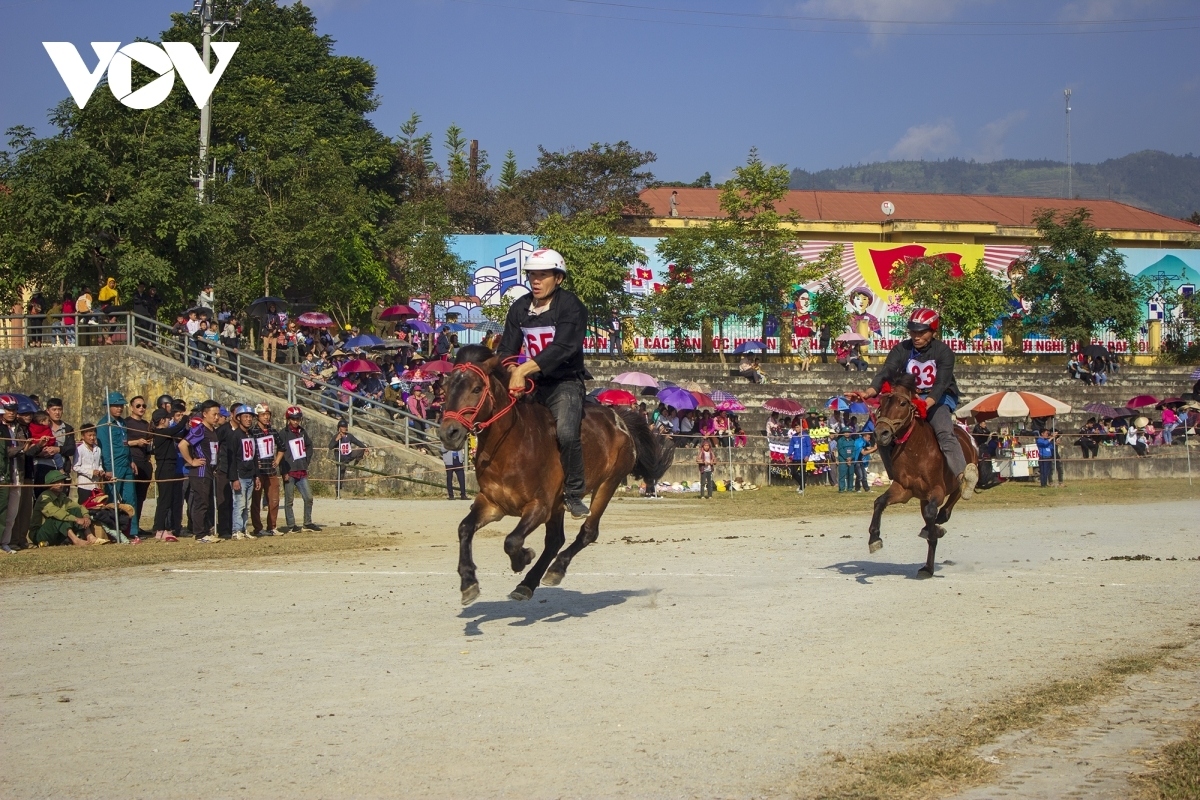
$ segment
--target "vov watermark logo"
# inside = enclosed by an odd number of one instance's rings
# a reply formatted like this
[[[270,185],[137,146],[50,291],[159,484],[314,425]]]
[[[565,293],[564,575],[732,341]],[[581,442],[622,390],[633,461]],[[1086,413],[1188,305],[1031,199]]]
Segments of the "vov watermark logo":
[[[161,47],[149,42],[139,41],[121,47],[121,42],[92,42],[91,46],[98,59],[96,67],[89,71],[74,44],[67,42],[42,42],[79,109],[83,109],[107,70],[109,90],[125,106],[134,109],[150,109],[162,103],[170,94],[177,72],[198,107],[204,108],[240,42],[214,42],[210,45],[218,62],[211,72],[206,68],[194,46],[185,42],[162,42]],[[135,91],[132,87],[132,65],[135,61],[161,76]]]

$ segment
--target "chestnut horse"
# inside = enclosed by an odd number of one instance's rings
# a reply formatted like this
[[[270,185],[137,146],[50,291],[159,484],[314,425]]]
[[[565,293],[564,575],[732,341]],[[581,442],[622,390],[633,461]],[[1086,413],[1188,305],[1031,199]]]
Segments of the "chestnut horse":
[[[477,529],[510,515],[520,519],[515,529],[506,537],[504,547],[514,572],[520,572],[534,560],[535,552],[524,546],[525,538],[539,526],[546,525],[545,547],[540,557],[509,596],[513,600],[529,600],[540,583],[555,587],[561,582],[575,554],[598,538],[599,522],[618,485],[631,473],[653,487],[673,461],[674,443],[652,432],[642,417],[635,412],[585,404],[581,430],[587,491],[592,495],[590,511],[573,543],[559,554],[565,542],[563,486],[564,476],[558,452],[554,420],[548,409],[530,399],[518,399],[508,392],[509,370],[489,348],[471,344],[458,351],[453,371],[445,379],[444,415],[438,438],[450,450],[461,449],[470,431],[479,435],[475,464],[479,490],[469,512],[459,525],[459,565],[463,606],[472,603],[480,594],[472,552],[473,537]]]
[[[915,496],[921,501],[921,510],[925,525],[919,535],[928,541],[927,563],[919,571],[917,577],[926,578],[934,576],[936,542],[946,533],[941,524],[947,522],[955,505],[961,497],[961,488],[956,477],[949,471],[932,427],[918,410],[915,403],[919,403],[914,376],[905,373],[891,383],[891,388],[880,396],[880,404],[875,414],[875,436],[881,448],[890,447],[888,470],[892,482],[889,488],[876,499],[869,529],[869,551],[874,553],[884,546],[880,535],[880,519],[885,508],[891,504],[905,503]],[[968,463],[978,463],[978,453],[970,434],[956,426],[955,432]]]

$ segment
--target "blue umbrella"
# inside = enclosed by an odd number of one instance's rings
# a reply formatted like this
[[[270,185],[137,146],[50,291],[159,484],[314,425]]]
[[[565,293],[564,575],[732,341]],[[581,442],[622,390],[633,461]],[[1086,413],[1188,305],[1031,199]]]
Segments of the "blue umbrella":
[[[838,396],[829,399],[826,404],[827,408],[838,411],[847,411],[850,407],[850,403],[845,398]]]
[[[863,402],[851,402],[849,409],[850,413],[855,414],[868,414],[869,412],[867,405]]]
[[[736,346],[733,351],[736,354],[741,354],[749,352],[764,352],[766,348],[763,342],[751,340],[742,343]]]
[[[360,334],[349,339],[344,343],[344,347],[352,349],[363,349],[384,344],[382,338],[369,334]]]
[[[447,328],[452,332],[459,332],[464,331],[468,329],[465,325],[458,323],[449,323],[443,326]]]
[[[680,410],[695,410],[698,406],[698,401],[691,393],[678,387],[668,387],[658,392],[658,399],[667,405]]]
[[[425,334],[431,334],[435,329],[430,325],[420,320],[409,320],[406,324],[412,330]]]

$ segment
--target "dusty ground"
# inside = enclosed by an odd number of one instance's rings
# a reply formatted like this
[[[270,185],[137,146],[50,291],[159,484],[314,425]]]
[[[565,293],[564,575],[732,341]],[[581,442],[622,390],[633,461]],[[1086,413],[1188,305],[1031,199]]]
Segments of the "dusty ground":
[[[8,580],[0,584],[5,615],[0,795],[18,797],[373,796],[688,797],[804,795],[830,754],[887,745],[911,725],[1119,655],[1195,636],[1200,594],[1199,501],[1010,510],[981,504],[956,512],[940,550],[938,579],[911,579],[924,555],[915,509],[894,510],[884,519],[885,550],[867,556],[864,516],[781,520],[732,519],[696,499],[615,503],[599,544],[581,553],[561,589],[543,589],[525,605],[504,599],[516,582],[499,545],[508,527],[485,530],[476,544],[484,597],[468,609],[459,608],[453,531],[465,502],[321,501],[324,520],[355,521],[388,538],[381,549],[203,562]],[[1164,560],[1106,561],[1108,557],[1140,554]]]

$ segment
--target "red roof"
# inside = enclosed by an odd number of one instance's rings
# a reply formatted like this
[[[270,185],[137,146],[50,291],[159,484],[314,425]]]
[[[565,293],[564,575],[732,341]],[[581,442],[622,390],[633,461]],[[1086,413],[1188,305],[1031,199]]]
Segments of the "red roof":
[[[1092,212],[1092,225],[1101,229],[1118,230],[1171,231],[1200,233],[1200,226],[1111,200],[1000,196],[914,193],[795,190],[790,192],[777,209],[782,213],[794,210],[802,220],[837,222],[880,223],[888,219],[881,209],[882,201],[889,200],[896,206],[891,220],[992,224],[1004,226],[1031,226],[1034,212],[1040,209],[1071,210],[1083,206]],[[678,216],[682,218],[717,218],[725,216],[719,206],[720,189],[656,187],[641,191],[640,197],[652,210],[652,217],[669,217],[671,192],[676,191]]]

